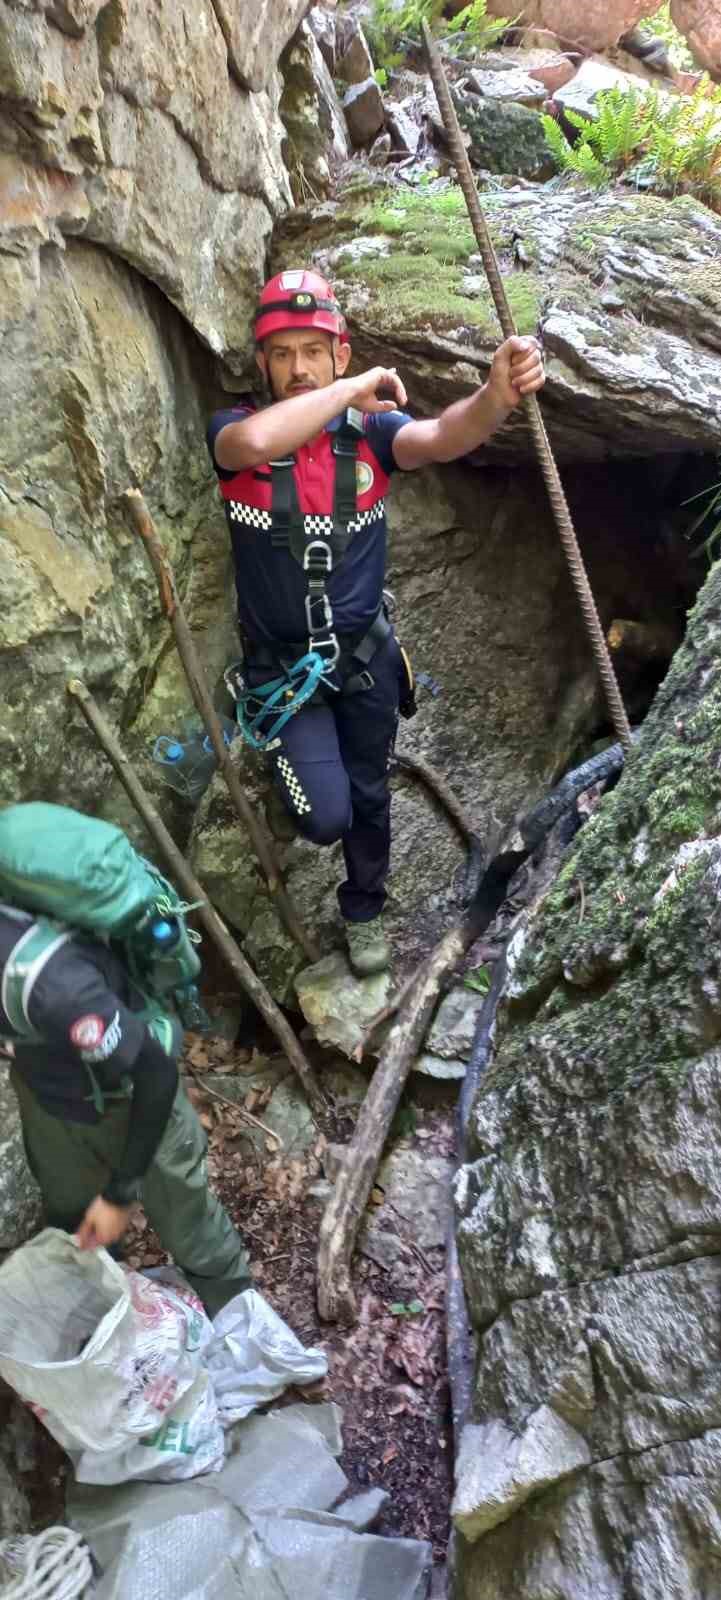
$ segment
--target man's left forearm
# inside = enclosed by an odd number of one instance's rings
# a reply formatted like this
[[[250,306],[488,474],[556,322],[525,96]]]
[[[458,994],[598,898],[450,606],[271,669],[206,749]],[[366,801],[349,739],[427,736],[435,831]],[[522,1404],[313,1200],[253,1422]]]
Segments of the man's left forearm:
[[[487,442],[521,401],[542,387],[544,380],[542,356],[535,338],[513,335],[496,350],[488,382],[473,395],[450,406],[433,421],[410,422],[399,429],[393,442],[395,464],[403,470],[411,470],[429,463],[449,462],[472,452]]]
[[[510,415],[513,407],[505,405],[498,396],[490,383],[486,383],[475,395],[454,403],[441,413],[436,422],[437,430],[435,459],[439,462],[448,462],[473,451],[485,444]]]

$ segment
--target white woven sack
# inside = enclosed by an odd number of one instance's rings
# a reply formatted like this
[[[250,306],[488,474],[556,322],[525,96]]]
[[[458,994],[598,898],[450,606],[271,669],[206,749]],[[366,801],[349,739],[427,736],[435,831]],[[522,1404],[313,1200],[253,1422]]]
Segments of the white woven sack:
[[[223,1439],[213,1392],[204,1369],[204,1353],[213,1336],[212,1326],[191,1289],[152,1283],[141,1274],[123,1271],[104,1250],[80,1251],[68,1234],[48,1229],[10,1256],[0,1270],[0,1375],[18,1392],[71,1457],[79,1482],[112,1484],[135,1478],[170,1481],[221,1468],[224,1456]]]

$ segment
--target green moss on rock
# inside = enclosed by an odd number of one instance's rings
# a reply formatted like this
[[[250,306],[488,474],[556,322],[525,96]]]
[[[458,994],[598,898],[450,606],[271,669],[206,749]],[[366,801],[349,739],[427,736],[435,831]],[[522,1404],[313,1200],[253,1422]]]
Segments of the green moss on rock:
[[[586,825],[537,917],[514,972],[512,992],[500,1021],[498,1049],[479,1096],[508,1088],[520,1075],[547,1077],[548,1061],[563,1060],[565,1081],[580,1074],[586,1092],[600,1107],[655,1077],[668,1086],[680,1085],[694,1061],[721,1038],[721,978],[718,955],[721,932],[721,839],[717,835],[721,813],[721,565],[714,568],[689,620],[688,640],[675,659],[617,789],[605,799]]]

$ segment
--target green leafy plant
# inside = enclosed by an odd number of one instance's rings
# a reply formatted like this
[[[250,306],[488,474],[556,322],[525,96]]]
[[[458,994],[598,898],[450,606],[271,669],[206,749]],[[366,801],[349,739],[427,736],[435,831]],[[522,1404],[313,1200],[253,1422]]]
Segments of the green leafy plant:
[[[464,986],[483,995],[487,994],[490,988],[491,976],[489,968],[484,964],[476,968],[468,970],[463,977],[463,982]]]
[[[706,488],[682,503],[688,505],[703,499],[707,502],[685,533],[685,537],[689,541],[698,530],[706,524],[709,519],[714,519],[711,529],[702,540],[690,553],[693,558],[703,553],[711,565],[721,554],[721,481]]]
[[[643,18],[643,29],[658,36],[668,45],[673,63],[678,69],[685,71],[693,71],[695,66],[694,58],[683,36],[675,26],[670,16],[670,0],[667,0],[655,16]]]
[[[397,1317],[405,1317],[418,1315],[423,1313],[425,1309],[424,1303],[417,1298],[407,1303],[403,1302],[398,1302],[392,1303],[389,1307],[390,1314]]]
[[[471,0],[448,24],[448,33],[463,47],[470,46],[472,50],[482,51],[490,48],[511,25],[511,20],[507,18],[488,18],[487,13],[487,0]]]
[[[380,69],[387,73],[403,61],[402,40],[418,41],[421,36],[421,25],[424,21],[434,32],[445,32],[458,48],[470,48],[475,51],[489,48],[511,24],[508,19],[488,18],[487,13],[487,0],[472,0],[449,22],[443,23],[444,0],[406,0],[399,6],[391,0],[374,0],[372,12],[366,24],[366,29],[373,56]]]
[[[542,118],[547,141],[562,171],[572,172],[599,186],[608,183],[626,167],[634,156],[642,150],[649,133],[650,123],[646,102],[635,90],[625,91],[615,87],[597,96],[597,120],[592,121],[569,108],[563,114],[581,136],[575,144],[571,143],[556,120],[545,113]]]
[[[598,187],[608,184],[630,169],[637,184],[669,194],[690,193],[717,209],[721,209],[721,87],[713,86],[706,76],[691,96],[661,96],[655,88],[643,97],[634,90],[611,89],[597,96],[597,119],[592,121],[569,108],[564,115],[581,137],[572,144],[557,121],[547,114],[542,117],[546,138],[561,171],[573,174]]]
[[[646,167],[655,187],[666,193],[689,192],[716,209],[721,208],[721,86],[714,86],[705,75],[691,97],[681,96],[662,101],[655,89],[648,98],[650,122],[647,144]]]

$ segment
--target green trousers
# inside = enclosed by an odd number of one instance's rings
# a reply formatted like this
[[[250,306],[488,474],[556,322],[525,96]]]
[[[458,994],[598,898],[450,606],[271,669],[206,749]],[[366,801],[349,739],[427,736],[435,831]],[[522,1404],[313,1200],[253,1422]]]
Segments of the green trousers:
[[[250,1262],[242,1241],[223,1206],[207,1186],[207,1141],[203,1128],[181,1085],[178,1089],[166,1130],[140,1190],[144,1210],[162,1243],[204,1303],[211,1317],[228,1301],[251,1285]],[[74,1233],[90,1201],[101,1192],[125,1150],[131,1101],[112,1100],[98,1124],[69,1122],[48,1113],[15,1070],[10,1077],[19,1102],[27,1162],[42,1192],[47,1224]]]

